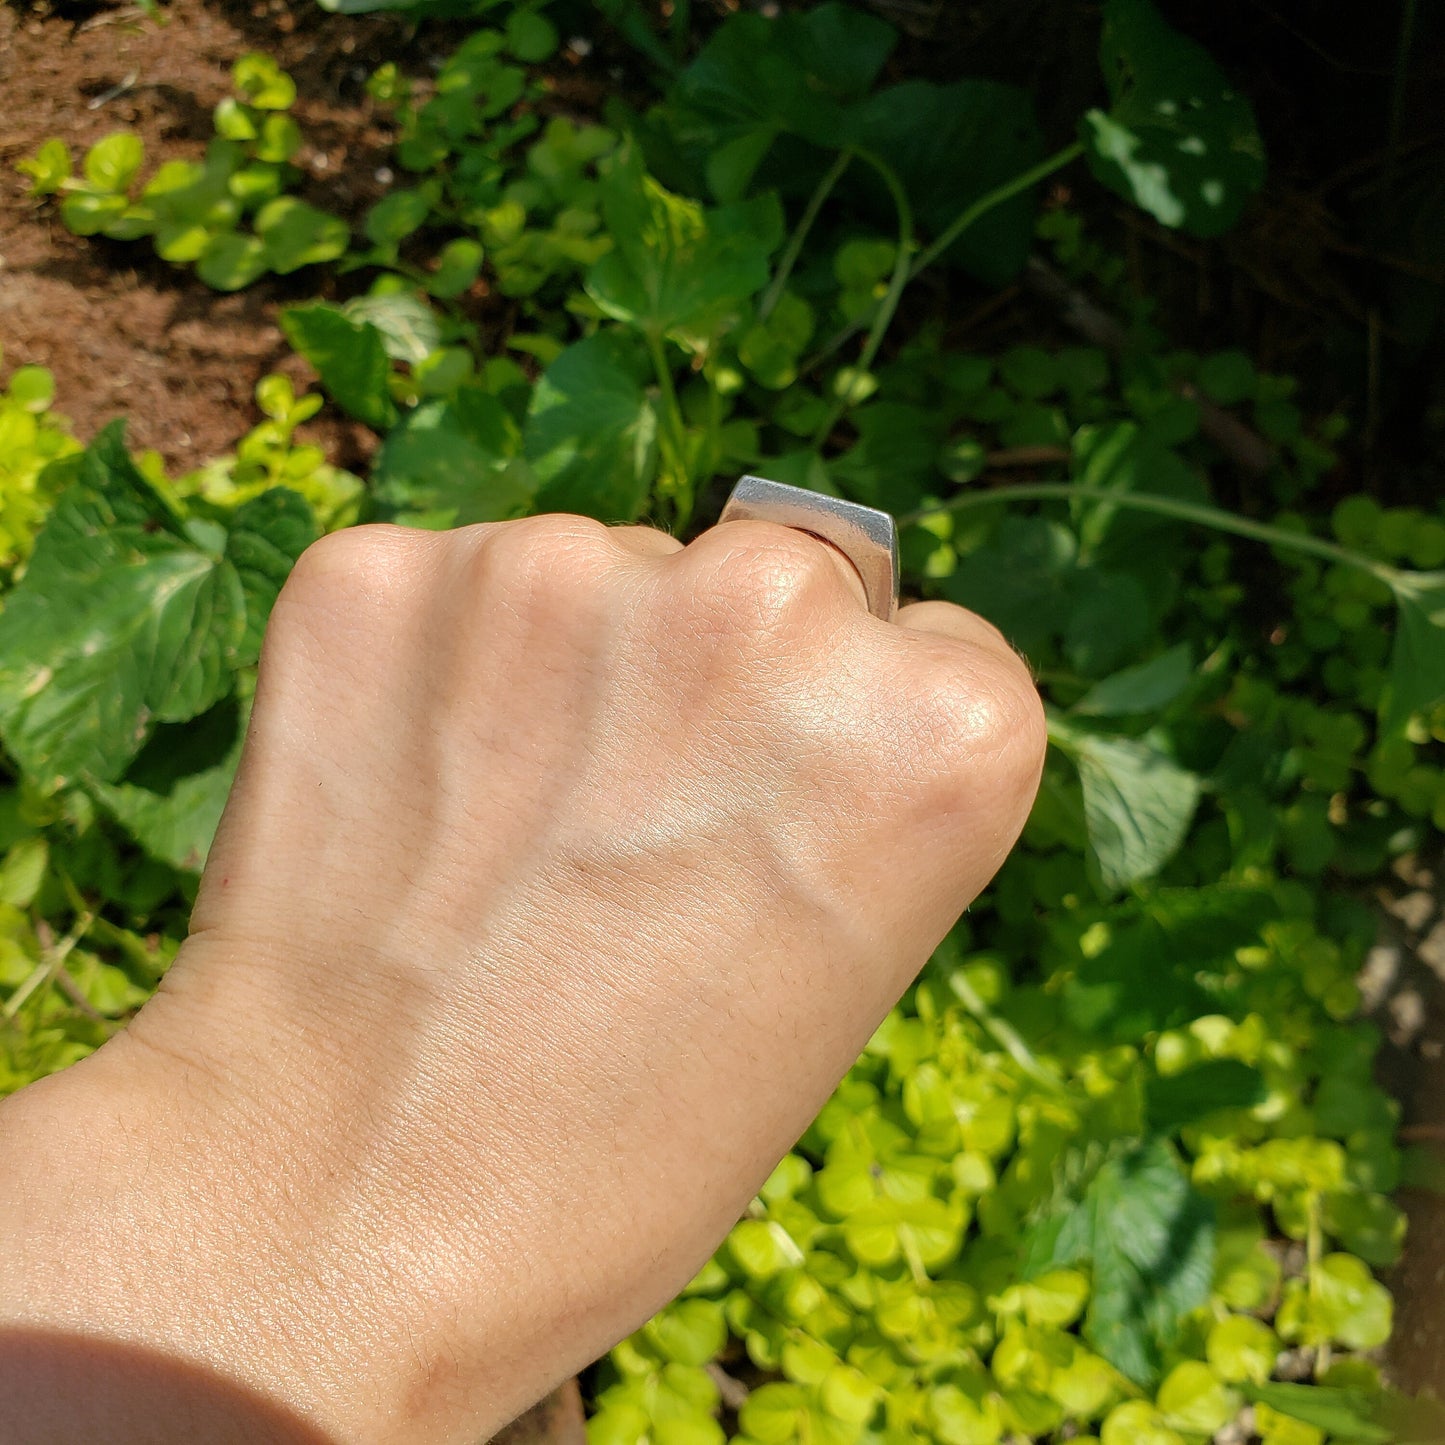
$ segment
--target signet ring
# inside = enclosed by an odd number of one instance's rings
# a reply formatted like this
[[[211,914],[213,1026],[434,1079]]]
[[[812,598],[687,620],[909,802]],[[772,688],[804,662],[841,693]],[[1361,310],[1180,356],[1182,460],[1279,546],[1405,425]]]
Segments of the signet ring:
[[[770,522],[800,530],[833,545],[849,559],[862,581],[869,612],[887,622],[895,619],[899,600],[899,563],[897,531],[893,517],[887,512],[748,474],[738,481],[719,517],[719,523],[741,520],[756,520]]]

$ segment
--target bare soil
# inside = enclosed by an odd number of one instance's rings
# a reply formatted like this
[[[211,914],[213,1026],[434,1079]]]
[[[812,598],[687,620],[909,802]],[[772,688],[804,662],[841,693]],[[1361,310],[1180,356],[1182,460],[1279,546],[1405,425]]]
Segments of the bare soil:
[[[81,17],[0,7],[0,337],[6,369],[29,362],[49,367],[56,375],[57,405],[84,439],[115,416],[126,415],[132,446],[157,450],[173,470],[185,470],[226,451],[258,419],[251,392],[268,369],[302,375],[275,322],[279,305],[316,294],[319,272],[265,280],[236,295],[218,295],[185,270],[158,260],[146,242],[124,243],[73,237],[60,223],[53,201],[31,199],[13,165],[49,136],[60,136],[76,152],[117,128],[141,135],[150,160],[200,156],[212,132],[211,109],[230,89],[229,65],[249,49],[265,49],[291,71],[299,85],[296,115],[308,140],[301,157],[307,198],[352,219],[383,191],[374,176],[389,154],[389,132],[364,92],[365,77],[386,58],[426,62],[405,23],[393,17],[334,17],[309,0],[173,0],[159,24],[135,8],[103,7]],[[361,466],[371,443],[366,431],[332,415],[313,424],[312,435],[342,465]]]

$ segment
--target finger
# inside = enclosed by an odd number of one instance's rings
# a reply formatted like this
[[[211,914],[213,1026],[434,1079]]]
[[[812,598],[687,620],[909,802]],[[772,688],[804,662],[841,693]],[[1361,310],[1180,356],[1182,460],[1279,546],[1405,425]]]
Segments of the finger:
[[[609,534],[614,541],[629,551],[641,556],[654,557],[671,555],[683,549],[683,543],[675,537],[659,528],[643,525],[626,525],[609,528]]]
[[[698,561],[720,558],[739,549],[760,556],[770,553],[823,566],[827,574],[841,582],[847,595],[856,600],[858,607],[866,611],[867,601],[862,579],[845,554],[832,544],[805,530],[769,521],[741,519],[719,523],[700,535],[684,551]]]
[[[897,613],[896,624],[905,630],[956,639],[971,644],[991,653],[1002,655],[1016,663],[1022,658],[998,628],[974,612],[946,601],[931,600],[906,605]]]

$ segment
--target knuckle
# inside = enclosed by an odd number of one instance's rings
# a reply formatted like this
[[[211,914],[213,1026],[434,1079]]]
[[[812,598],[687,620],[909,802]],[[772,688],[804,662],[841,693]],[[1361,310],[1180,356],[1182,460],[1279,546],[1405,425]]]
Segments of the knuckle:
[[[325,603],[332,600],[353,603],[368,596],[388,597],[405,585],[414,572],[419,550],[418,534],[413,530],[387,524],[367,524],[331,532],[309,546],[297,561],[282,593],[287,602]]]
[[[473,565],[484,585],[498,585],[509,591],[527,593],[560,587],[579,581],[590,582],[617,557],[617,547],[604,524],[591,518],[564,514],[546,514],[486,527],[472,553]]]
[[[692,582],[692,600],[713,621],[726,631],[773,633],[792,630],[804,615],[822,606],[826,596],[842,597],[842,584],[824,543],[795,530],[768,523],[734,522],[705,535],[708,545],[699,552]]]
[[[957,658],[932,664],[918,692],[913,713],[916,740],[931,763],[930,773],[945,792],[956,796],[961,788],[973,792],[981,785],[1006,793],[1033,792],[1041,768],[1046,742],[1046,727],[1041,699],[1023,662],[1012,655],[970,647],[966,665]]]

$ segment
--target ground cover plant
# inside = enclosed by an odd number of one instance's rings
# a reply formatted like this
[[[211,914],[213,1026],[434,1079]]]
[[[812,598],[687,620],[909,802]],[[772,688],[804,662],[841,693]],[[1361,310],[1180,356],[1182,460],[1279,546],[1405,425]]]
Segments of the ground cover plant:
[[[685,5],[658,31],[640,6],[601,7],[641,49],[645,88],[591,116],[555,104],[548,71],[577,6],[481,5],[432,77],[380,65],[368,88],[394,119],[396,186],[352,223],[300,200],[293,82],[262,53],[239,55],[204,162],[152,157],[123,132],[77,156],[57,137],[20,164],[71,230],[153,250],[221,291],[313,267],[318,299],[288,305],[280,322],[322,389],[302,396],[278,374],[256,386],[261,421],[232,454],[177,478],[111,428],[82,446],[58,415],[46,372],[19,366],[0,397],[0,730],[10,770],[0,800],[0,1087],[11,1089],[88,1053],[141,1004],[173,955],[240,746],[262,627],[290,564],[319,532],[373,518],[437,527],[560,509],[690,531],[711,521],[729,480],[745,469],[885,507],[899,517],[908,589],[977,607],[1026,651],[1049,704],[1051,759],[1020,850],[953,933],[708,1267],[686,1292],[593,1372],[591,1438],[600,1445],[1085,1441],[1178,1445],[1214,1438],[1292,1445],[1441,1438],[1445,1430],[1381,1386],[1392,1300],[1376,1276],[1402,1249],[1396,1106],[1371,1077],[1379,1036],[1362,1020],[1356,976],[1376,926],[1358,888],[1445,823],[1445,518],[1324,490],[1348,417],[1306,418],[1293,379],[1262,372],[1245,352],[1177,350],[1127,296],[1080,208],[1040,201],[1058,174],[1206,242],[1236,223],[1266,171],[1252,106],[1209,55],[1142,0],[1105,0],[1097,99],[1048,147],[1029,93],[988,79],[898,79],[893,26],[846,3],[734,15],[694,31]],[[998,288],[1026,271],[1117,311],[1117,335],[968,351],[918,290],[953,272]],[[381,436],[364,480],[336,468],[297,431],[327,403]],[[1250,436],[1248,507],[1238,501],[1239,430]]]

